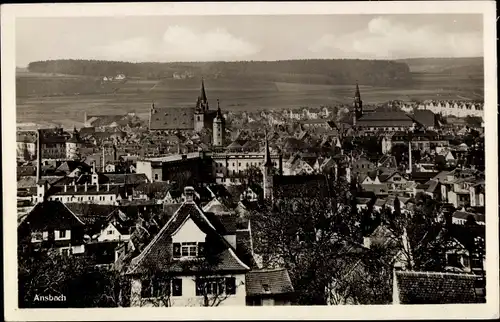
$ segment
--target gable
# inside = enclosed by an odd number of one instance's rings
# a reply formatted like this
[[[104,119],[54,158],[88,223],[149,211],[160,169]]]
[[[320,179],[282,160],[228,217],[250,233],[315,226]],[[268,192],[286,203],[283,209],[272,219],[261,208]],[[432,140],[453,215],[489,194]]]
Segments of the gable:
[[[137,257],[133,259],[128,269],[127,274],[140,274],[153,269],[165,272],[184,272],[190,268],[177,261],[172,258],[172,244],[174,235],[177,238],[186,237],[190,238],[201,237],[200,231],[206,235],[205,242],[205,249],[207,249],[215,256],[216,262],[214,270],[221,271],[246,271],[250,268],[240,260],[236,255],[234,249],[218,232],[202,211],[195,203],[189,202],[185,202],[181,206],[160,231],[147,246]],[[189,227],[193,231],[188,232]],[[189,223],[190,219],[194,224]]]
[[[172,234],[172,242],[175,243],[180,242],[178,243],[187,242],[205,242],[206,235],[191,218],[187,218],[185,222],[179,227],[177,231]]]
[[[100,236],[99,234],[98,240],[101,241],[105,240],[114,239],[121,235],[120,233],[112,223],[109,223],[106,228],[102,230]],[[112,234],[108,234],[108,232],[112,232]]]

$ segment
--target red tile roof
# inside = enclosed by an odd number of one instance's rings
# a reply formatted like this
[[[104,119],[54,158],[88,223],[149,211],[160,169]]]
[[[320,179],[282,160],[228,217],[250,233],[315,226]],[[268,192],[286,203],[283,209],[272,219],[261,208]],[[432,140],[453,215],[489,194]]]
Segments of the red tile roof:
[[[475,283],[478,276],[472,275],[446,273],[426,272],[402,271],[396,273],[396,284],[400,304],[429,304],[478,303],[479,301],[475,292]]]
[[[195,108],[188,107],[186,108],[155,108],[153,113],[151,115],[150,130],[171,130],[175,129],[184,130],[194,130],[194,118]]]
[[[31,230],[35,230],[39,231],[51,229],[69,229],[75,227],[83,226],[84,224],[70,209],[61,202],[57,201],[44,201],[46,202],[39,203],[34,207],[23,222],[23,224],[28,226]]]
[[[219,271],[246,271],[250,269],[236,256],[234,248],[221,236],[220,231],[224,226],[219,222],[218,224],[208,219],[205,213],[193,202],[185,202],[181,206],[167,223],[138,257],[134,258],[126,274],[139,274],[144,273],[153,268],[154,269],[166,272],[182,272],[190,269],[197,270],[196,265],[188,267],[181,262],[172,258],[172,248],[171,235],[189,218],[193,220],[196,224],[207,236],[206,248],[214,255],[216,262],[211,269]]]
[[[245,277],[246,287],[246,292],[247,296],[266,295],[286,294],[294,292],[294,290],[288,272],[285,268],[280,268],[278,269],[258,269],[248,272]]]

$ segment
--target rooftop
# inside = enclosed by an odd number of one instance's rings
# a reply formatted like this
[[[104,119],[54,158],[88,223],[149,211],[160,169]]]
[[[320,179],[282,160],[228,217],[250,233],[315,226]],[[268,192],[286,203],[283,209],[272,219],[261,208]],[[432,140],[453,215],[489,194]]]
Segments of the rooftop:
[[[476,296],[475,287],[477,276],[473,275],[448,273],[426,272],[404,271],[397,271],[395,278],[395,288],[396,292],[395,297],[395,301],[399,304],[452,304],[479,303],[480,299]]]

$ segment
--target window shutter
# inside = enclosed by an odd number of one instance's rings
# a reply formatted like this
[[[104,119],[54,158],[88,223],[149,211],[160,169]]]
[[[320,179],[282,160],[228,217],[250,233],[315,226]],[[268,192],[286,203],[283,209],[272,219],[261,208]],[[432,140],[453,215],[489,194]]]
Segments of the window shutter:
[[[236,284],[235,277],[230,277],[226,278],[226,294],[236,294]]]
[[[141,293],[141,297],[143,298],[147,298],[151,297],[151,281],[148,279],[146,279],[142,281]]]
[[[216,280],[217,284],[217,289],[214,293],[216,294],[214,295],[220,295],[224,294],[225,288],[225,282],[224,278],[223,278]]]
[[[203,242],[199,242],[198,245],[198,256],[201,257],[205,256],[205,243]]]
[[[180,243],[173,243],[173,257],[175,258],[179,258],[181,255],[181,247]]]
[[[176,278],[172,280],[172,295],[175,296],[182,296],[182,279],[180,279]]]
[[[200,296],[204,294],[203,293],[204,281],[200,279],[197,279],[196,282],[196,296]]]

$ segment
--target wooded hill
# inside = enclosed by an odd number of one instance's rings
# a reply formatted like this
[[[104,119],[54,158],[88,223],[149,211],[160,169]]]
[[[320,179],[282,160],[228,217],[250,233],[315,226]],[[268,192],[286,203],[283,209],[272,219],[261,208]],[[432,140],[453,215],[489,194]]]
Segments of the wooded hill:
[[[390,86],[407,85],[412,83],[412,78],[408,64],[400,62],[377,60],[331,59],[323,60],[302,60],[268,61],[215,62],[161,63],[150,62],[146,63],[136,63],[112,61],[84,60],[56,60],[32,62],[28,66],[29,72],[77,75],[101,77],[123,74],[130,78],[155,79],[181,77],[230,78],[259,80],[263,81],[339,85],[351,85],[358,81],[365,85]]]

